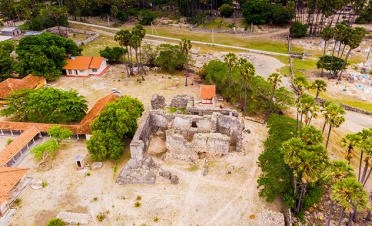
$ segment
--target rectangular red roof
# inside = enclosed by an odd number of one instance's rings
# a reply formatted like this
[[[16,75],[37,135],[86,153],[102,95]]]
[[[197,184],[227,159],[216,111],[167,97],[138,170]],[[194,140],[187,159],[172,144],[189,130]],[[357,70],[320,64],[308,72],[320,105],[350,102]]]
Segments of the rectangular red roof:
[[[200,87],[200,91],[201,99],[211,99],[215,97],[216,91],[215,85],[201,85]]]

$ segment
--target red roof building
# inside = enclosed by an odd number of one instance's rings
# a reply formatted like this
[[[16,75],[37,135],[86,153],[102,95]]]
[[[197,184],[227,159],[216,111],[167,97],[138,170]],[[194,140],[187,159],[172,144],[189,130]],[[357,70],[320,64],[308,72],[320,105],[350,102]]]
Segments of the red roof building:
[[[107,65],[106,59],[102,57],[80,56],[74,56],[68,59],[67,58],[67,63],[62,69],[66,71],[66,76],[77,77],[86,77],[90,75],[102,75],[109,68]]]
[[[215,85],[201,85],[200,88],[200,92],[201,100],[202,104],[211,104],[215,105],[216,100],[215,102],[216,90]]]

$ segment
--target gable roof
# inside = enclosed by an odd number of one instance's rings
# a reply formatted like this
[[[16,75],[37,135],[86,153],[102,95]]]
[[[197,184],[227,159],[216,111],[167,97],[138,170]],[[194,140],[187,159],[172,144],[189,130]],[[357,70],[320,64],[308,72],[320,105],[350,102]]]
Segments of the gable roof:
[[[70,69],[71,70],[82,70],[95,69],[99,69],[104,58],[102,57],[81,56],[76,56],[71,59],[66,59],[67,63],[62,69],[66,70]]]
[[[87,114],[81,121],[79,124],[78,133],[81,134],[91,134],[90,125],[92,122],[99,114],[105,107],[107,103],[115,101],[119,97],[116,95],[111,93],[105,97],[96,102],[96,103]]]
[[[216,90],[215,85],[201,85],[200,88],[201,99],[211,99],[215,97]]]
[[[25,130],[25,131],[12,142],[3,149],[4,150],[0,152],[0,166],[5,166],[20,150],[24,147],[40,132],[36,126],[34,125]]]
[[[25,77],[22,79],[9,78],[4,81],[0,83],[0,98],[4,98],[10,95],[11,92],[15,90],[19,90],[27,88],[32,89],[36,87],[40,82],[45,81],[45,77],[35,76],[29,74],[29,75]]]
[[[24,168],[4,167],[0,167],[0,201],[3,201],[7,196],[9,199],[9,193],[19,181],[27,172],[30,169]]]

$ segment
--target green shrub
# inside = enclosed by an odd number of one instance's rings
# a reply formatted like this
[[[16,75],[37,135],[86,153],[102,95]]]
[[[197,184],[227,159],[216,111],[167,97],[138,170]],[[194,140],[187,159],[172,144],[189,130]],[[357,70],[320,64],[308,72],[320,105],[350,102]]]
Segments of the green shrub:
[[[63,220],[58,218],[54,218],[54,219],[49,220],[46,226],[64,226],[66,224]]]
[[[138,201],[142,199],[143,198],[139,195],[137,195],[136,200]]]
[[[140,207],[141,205],[141,203],[140,202],[136,202],[134,205],[134,207]]]
[[[103,212],[99,213],[96,217],[98,221],[102,221],[106,218],[105,213],[101,213]]]
[[[234,8],[228,5],[229,4],[224,4],[219,8],[220,12],[220,13],[222,17],[226,17],[227,18],[232,16],[234,12]]]
[[[152,12],[148,10],[142,10],[144,11],[140,11],[139,16],[138,14],[139,23],[142,25],[149,25],[156,19],[156,15]]]
[[[7,145],[8,145],[13,142],[13,139],[9,138],[7,140]]]
[[[303,200],[304,208],[305,210],[313,206],[314,204],[319,203],[323,195],[324,188],[321,183],[316,183],[313,185],[308,184],[306,191],[306,195],[305,195]]]
[[[290,28],[290,34],[293,38],[294,37],[298,38],[305,37],[308,35],[307,30],[307,26],[299,22],[294,22]]]

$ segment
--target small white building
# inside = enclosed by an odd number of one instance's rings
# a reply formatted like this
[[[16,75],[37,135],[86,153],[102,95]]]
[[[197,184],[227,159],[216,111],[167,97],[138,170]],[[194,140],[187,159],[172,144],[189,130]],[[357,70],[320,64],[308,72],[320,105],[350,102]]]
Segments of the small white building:
[[[107,61],[108,60],[102,57],[80,56],[73,56],[68,59],[67,60],[67,64],[61,69],[65,70],[65,72],[66,76],[77,77],[86,77],[91,75],[95,75],[99,76],[103,74],[108,68]]]
[[[1,31],[2,35],[7,36],[17,36],[21,34],[22,32],[20,31],[22,30],[17,27],[5,27],[7,28],[3,28]]]

